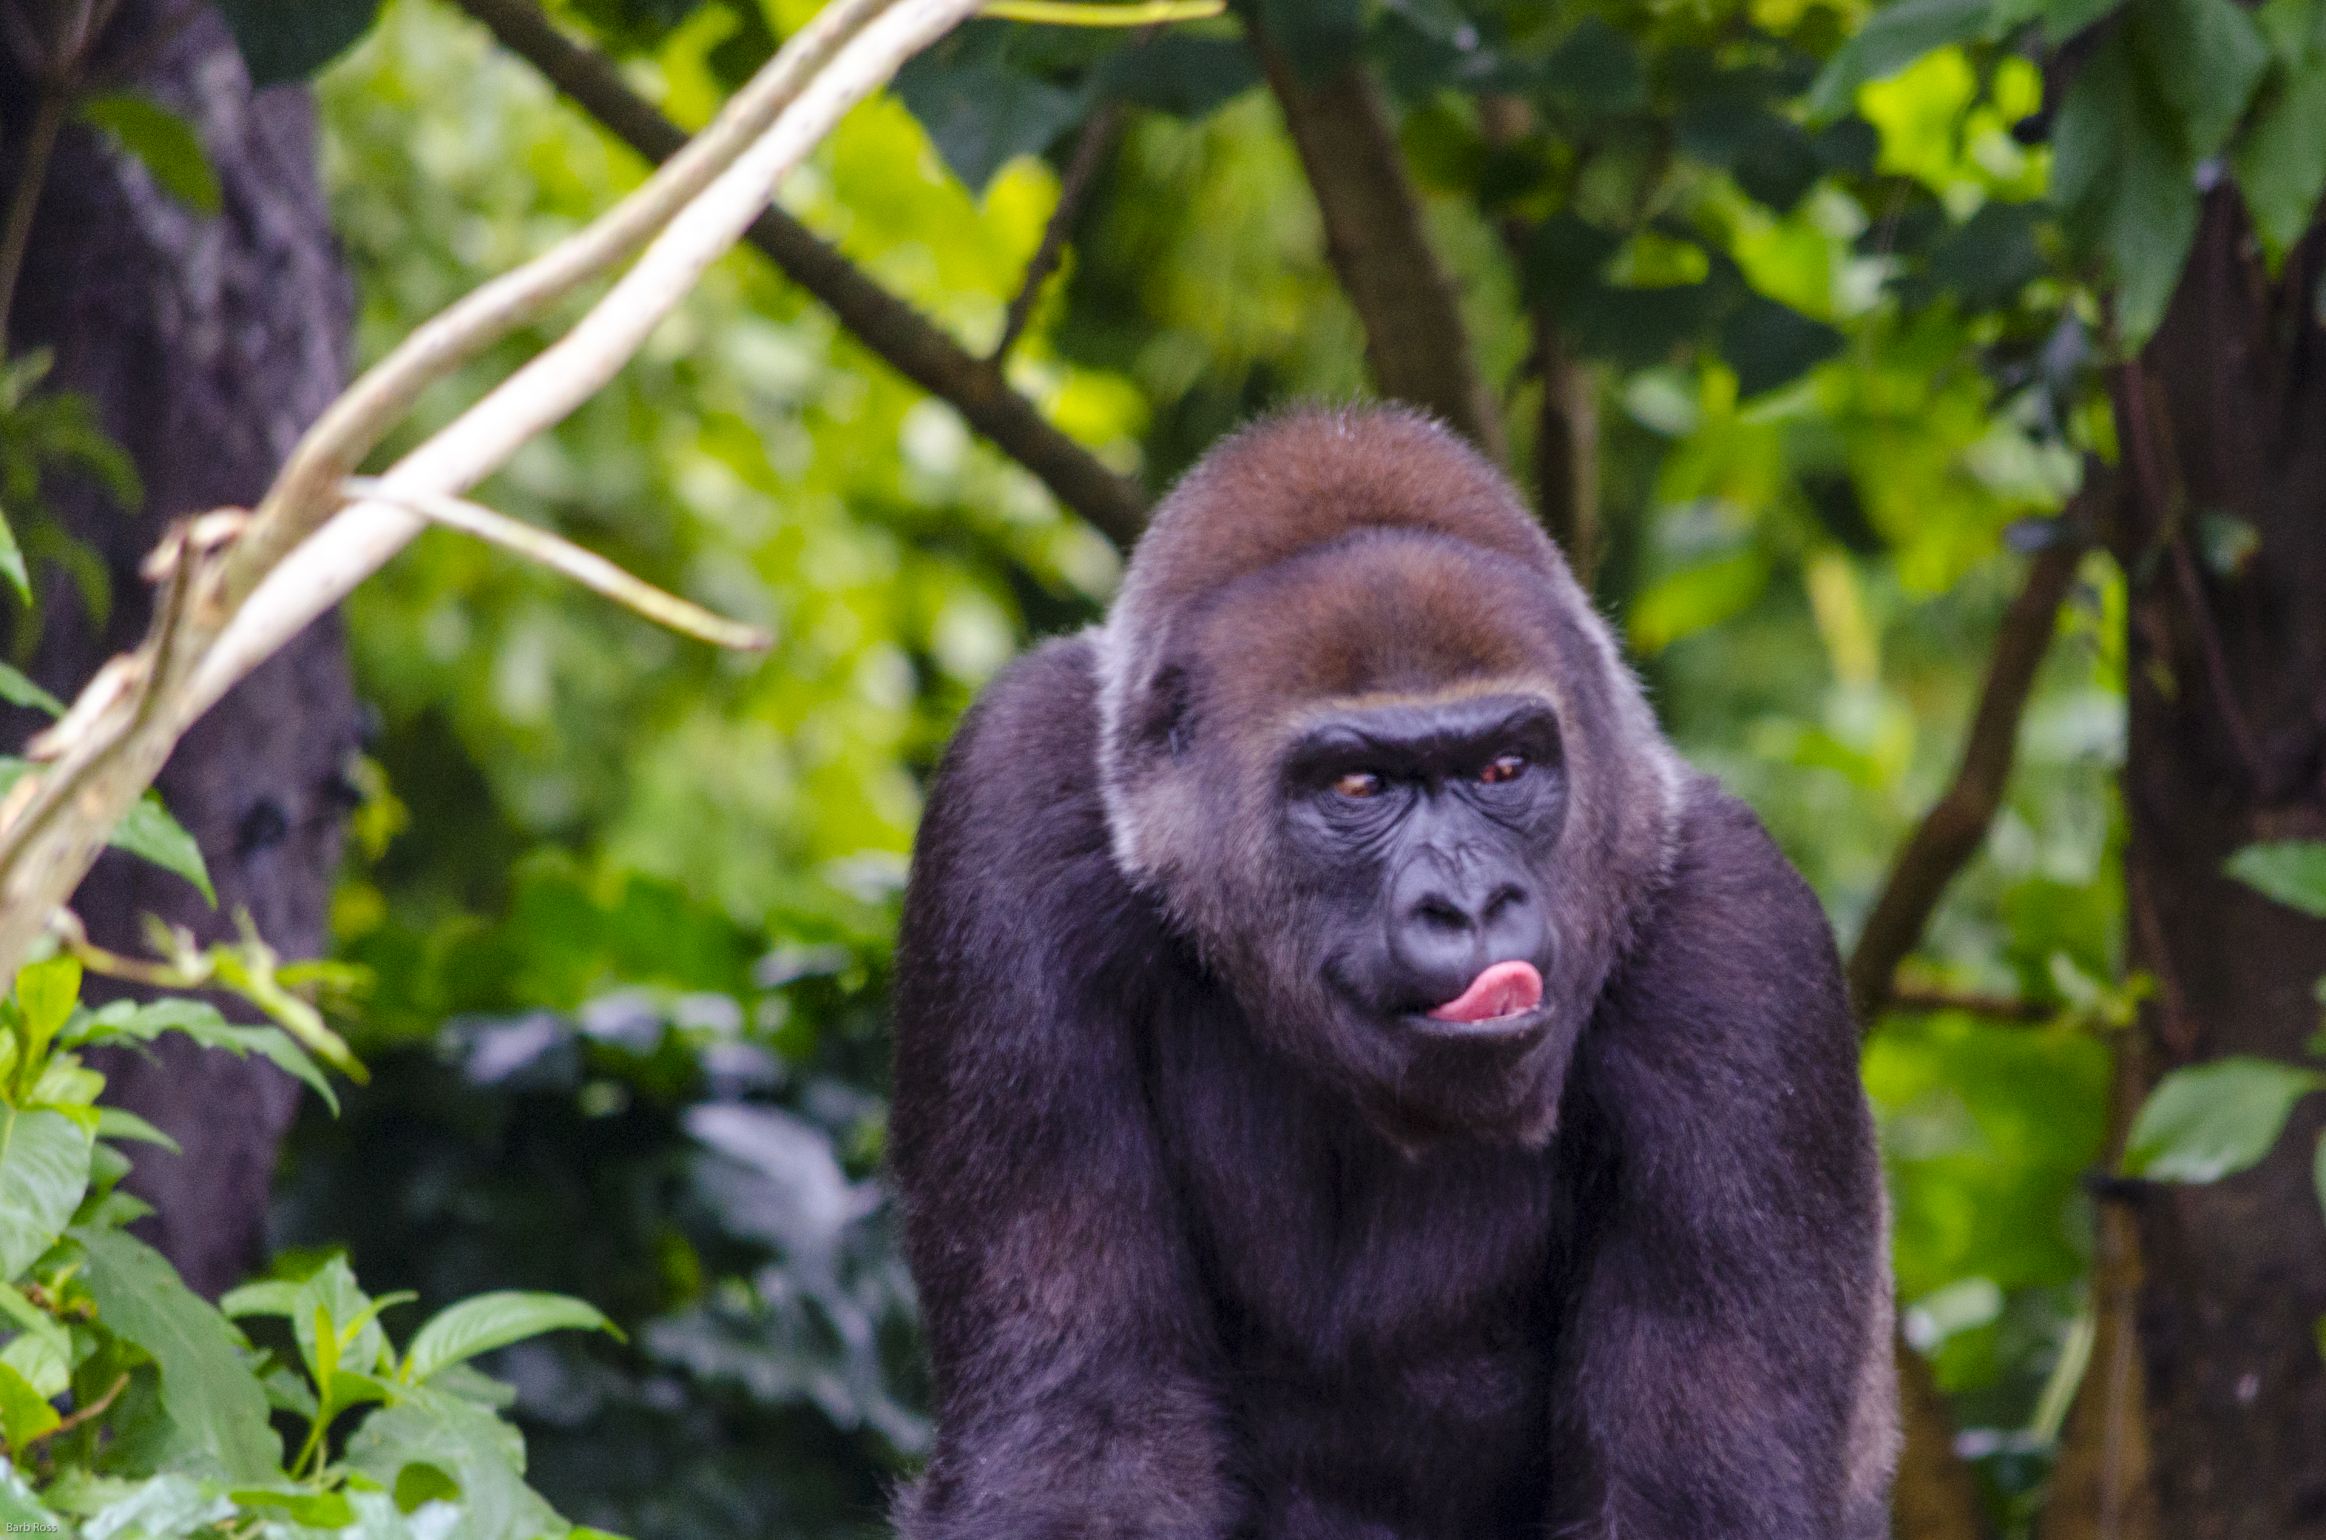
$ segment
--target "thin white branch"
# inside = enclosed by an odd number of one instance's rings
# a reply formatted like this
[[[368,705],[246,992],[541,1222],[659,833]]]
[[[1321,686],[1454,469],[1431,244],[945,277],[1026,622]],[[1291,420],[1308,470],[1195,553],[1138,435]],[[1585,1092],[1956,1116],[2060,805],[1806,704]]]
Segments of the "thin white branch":
[[[786,177],[852,106],[886,82],[903,62],[977,10],[981,0],[897,0],[820,70],[762,137],[666,227],[608,295],[567,335],[380,478],[399,500],[463,493],[502,465],[518,447],[571,412],[612,378],[717,258],[733,246]],[[274,567],[238,611],[194,675],[187,704],[197,714],[411,541],[425,522],[393,503],[354,503]]]
[[[448,496],[401,496],[377,479],[351,478],[345,485],[352,496],[398,504],[436,524],[477,537],[545,567],[669,629],[729,650],[764,651],[774,644],[772,634],[762,629],[727,619],[642,580],[610,560],[540,528],[464,499]]]
[[[850,108],[889,79],[904,61],[976,11],[982,0],[837,0],[746,88],[749,111],[730,110],[708,136],[712,147],[683,157],[588,231],[460,305],[361,381],[308,435],[238,539],[219,550],[181,539],[165,603],[138,654],[139,687],[89,717],[78,739],[56,743],[57,761],[25,777],[0,814],[0,980],[10,976],[100,852],[114,824],[150,783],[187,727],[226,691],[410,541],[426,522],[390,501],[361,501],[322,521],[343,494],[339,482],[424,386],[653,236],[637,261],[571,332],[393,468],[384,479],[398,504],[459,496],[607,383],[772,198],[775,189]]]

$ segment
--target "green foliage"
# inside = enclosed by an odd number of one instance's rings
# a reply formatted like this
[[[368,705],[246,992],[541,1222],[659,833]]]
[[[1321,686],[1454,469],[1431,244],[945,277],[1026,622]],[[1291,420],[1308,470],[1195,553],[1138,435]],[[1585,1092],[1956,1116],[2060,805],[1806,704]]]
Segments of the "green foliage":
[[[2125,1167],[2128,1174],[2163,1181],[2210,1183],[2253,1166],[2271,1151],[2296,1103],[2314,1090],[2326,1089],[2326,1073],[2249,1057],[2228,1057],[2170,1073],[2159,1082],[2135,1120],[2127,1140]]]
[[[2226,868],[2228,874],[2276,901],[2318,918],[2326,918],[2326,841],[2283,841],[2246,847],[2231,858]]]
[[[222,195],[215,171],[192,126],[184,118],[146,96],[131,92],[107,92],[84,98],[76,109],[79,119],[106,132],[121,150],[142,164],[160,187],[198,214],[214,215],[220,211]]]
[[[499,1394],[463,1360],[550,1331],[607,1324],[584,1304],[548,1296],[491,1296],[457,1305],[422,1326],[409,1351],[399,1356],[378,1318],[398,1297],[369,1298],[340,1258],[230,1294],[224,1312],[190,1291],[165,1258],[122,1228],[148,1210],[116,1186],[130,1167],[117,1142],[162,1138],[139,1118],[97,1104],[106,1083],[75,1050],[146,1042],[164,1030],[241,1048],[272,1039],[277,1061],[314,1070],[276,1028],[229,1028],[208,1005],[182,1000],[82,1008],[79,964],[59,957],[24,968],[0,1010],[0,1367],[0,1429],[6,1478],[0,1501],[10,1523],[101,1540],[127,1536],[244,1535],[552,1540],[577,1533],[524,1485],[522,1438],[493,1412]],[[273,1310],[291,1318],[296,1360],[254,1346],[230,1318]],[[356,1408],[373,1408],[351,1439],[334,1439],[334,1423]],[[295,1453],[286,1453],[284,1426],[303,1430]],[[405,1479],[423,1464],[433,1479]]]
[[[293,5],[277,0],[220,0],[220,8],[248,66],[253,83],[262,87],[306,78],[356,42],[372,24],[381,0],[299,0]]]

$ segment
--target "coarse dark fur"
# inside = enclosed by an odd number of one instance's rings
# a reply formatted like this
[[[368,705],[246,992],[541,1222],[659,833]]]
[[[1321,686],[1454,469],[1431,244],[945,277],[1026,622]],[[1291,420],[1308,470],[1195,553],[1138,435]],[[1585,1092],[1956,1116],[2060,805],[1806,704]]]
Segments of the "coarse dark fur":
[[[1746,810],[1672,755],[1598,617],[1500,474],[1441,429],[1400,411],[1294,414],[1220,445],[1159,510],[1104,630],[1040,647],[994,684],[965,722],[937,778],[915,860],[899,954],[893,1153],[936,1377],[938,1447],[897,1516],[907,1540],[1580,1538],[1591,1540],[1867,1540],[1884,1533],[1894,1441],[1881,1181],[1832,941],[1819,906]],[[1284,745],[1347,712],[1446,713],[1503,697],[1542,703],[1557,719],[1557,807],[1517,842],[1546,911],[1540,1008],[1510,1031],[1448,1032],[1335,987],[1336,945],[1371,889],[1321,876],[1290,837]]]

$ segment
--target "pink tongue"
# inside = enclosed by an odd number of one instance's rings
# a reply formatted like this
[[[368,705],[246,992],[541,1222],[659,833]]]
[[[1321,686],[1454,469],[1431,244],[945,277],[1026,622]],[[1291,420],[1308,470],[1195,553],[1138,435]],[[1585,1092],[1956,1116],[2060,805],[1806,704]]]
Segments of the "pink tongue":
[[[1459,997],[1428,1012],[1430,1019],[1456,1023],[1476,1023],[1534,1008],[1541,1001],[1543,990],[1542,978],[1534,965],[1520,960],[1496,963],[1481,972]]]

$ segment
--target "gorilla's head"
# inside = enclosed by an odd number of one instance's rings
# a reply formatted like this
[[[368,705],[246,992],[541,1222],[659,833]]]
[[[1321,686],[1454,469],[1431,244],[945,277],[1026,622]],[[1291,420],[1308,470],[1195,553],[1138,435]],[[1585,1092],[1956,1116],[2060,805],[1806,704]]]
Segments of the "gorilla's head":
[[[1299,413],[1258,425],[1217,447],[1168,497],[1136,553],[1102,643],[1102,773],[1116,858],[1133,880],[1158,897],[1276,1052],[1352,1096],[1382,1130],[1407,1145],[1459,1133],[1535,1143],[1549,1136],[1572,1047],[1667,860],[1679,770],[1603,625],[1506,480],[1452,434],[1409,412]]]

